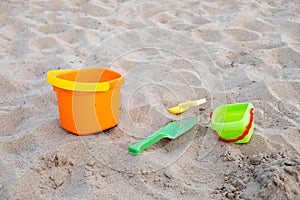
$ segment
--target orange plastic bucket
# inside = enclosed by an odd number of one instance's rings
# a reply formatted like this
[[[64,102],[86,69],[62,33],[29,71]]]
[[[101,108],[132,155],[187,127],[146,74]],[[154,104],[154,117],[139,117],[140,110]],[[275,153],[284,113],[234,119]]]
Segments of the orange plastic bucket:
[[[124,83],[124,76],[117,72],[106,68],[84,68],[86,69],[74,70],[52,70],[47,73],[47,82],[53,86],[53,90],[56,92],[61,126],[68,131],[77,135],[85,135],[94,133],[111,128],[117,125],[119,120],[120,94],[121,87]]]

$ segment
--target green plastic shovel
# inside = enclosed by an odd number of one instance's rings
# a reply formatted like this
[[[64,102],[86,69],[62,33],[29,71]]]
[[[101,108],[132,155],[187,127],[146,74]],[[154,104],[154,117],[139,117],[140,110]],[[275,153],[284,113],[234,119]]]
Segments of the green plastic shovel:
[[[164,138],[174,139],[181,135],[190,129],[197,123],[198,119],[196,118],[184,118],[183,120],[177,121],[172,122],[153,133],[153,134],[138,142],[129,146],[128,149],[130,153],[134,155],[138,155],[142,153],[142,151],[146,149],[155,143]]]

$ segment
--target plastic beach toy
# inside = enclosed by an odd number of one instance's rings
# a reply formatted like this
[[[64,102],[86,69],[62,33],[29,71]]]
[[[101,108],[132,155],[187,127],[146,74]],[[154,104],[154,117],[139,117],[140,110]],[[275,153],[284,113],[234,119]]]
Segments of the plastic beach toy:
[[[220,140],[227,142],[232,142],[237,144],[242,143],[247,143],[250,139],[253,133],[254,127],[254,106],[250,103],[246,103],[232,104],[223,105],[216,108],[215,111],[211,113],[211,128],[213,132],[218,138]]]
[[[189,100],[182,103],[180,103],[176,106],[168,109],[169,112],[173,114],[180,114],[184,112],[189,108],[193,106],[198,106],[198,105],[206,103],[206,99],[198,99],[200,100],[190,101]]]
[[[120,91],[121,87],[124,83],[124,77],[119,72],[104,68],[84,68],[86,69],[74,70],[52,70],[47,73],[47,82],[53,86],[53,90],[56,92],[61,126],[68,131],[78,135],[85,135],[94,133],[111,128],[117,125],[119,118],[120,96]]]
[[[184,118],[184,119],[170,123],[167,125],[158,130],[151,135],[142,140],[137,143],[133,144],[128,147],[129,152],[134,155],[138,155],[142,153],[142,151],[149,147],[160,140],[164,138],[174,139],[178,137],[190,129],[197,123],[198,119],[196,118]]]

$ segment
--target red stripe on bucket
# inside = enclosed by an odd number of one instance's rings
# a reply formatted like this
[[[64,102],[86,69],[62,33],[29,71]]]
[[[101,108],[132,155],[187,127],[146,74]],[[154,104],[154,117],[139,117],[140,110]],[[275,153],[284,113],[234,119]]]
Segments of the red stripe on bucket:
[[[251,130],[252,123],[254,120],[254,108],[251,108],[250,111],[250,120],[245,130],[242,135],[234,139],[227,139],[221,138],[215,130],[211,130],[218,139],[219,140],[226,142],[236,142],[240,140],[244,139],[249,132],[250,128]],[[213,112],[210,112],[210,119],[211,121],[212,117]]]

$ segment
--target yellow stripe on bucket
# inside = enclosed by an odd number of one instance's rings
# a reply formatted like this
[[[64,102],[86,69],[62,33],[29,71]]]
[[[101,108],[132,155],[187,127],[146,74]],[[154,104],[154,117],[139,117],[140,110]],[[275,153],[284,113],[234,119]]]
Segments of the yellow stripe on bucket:
[[[47,82],[52,85],[62,89],[74,91],[85,92],[104,92],[109,90],[110,88],[110,84],[107,82],[92,83],[82,82],[69,81],[69,80],[62,79],[56,76],[63,74],[61,73],[67,73],[73,71],[77,71],[73,69],[68,69],[66,70],[52,70],[47,73]]]

